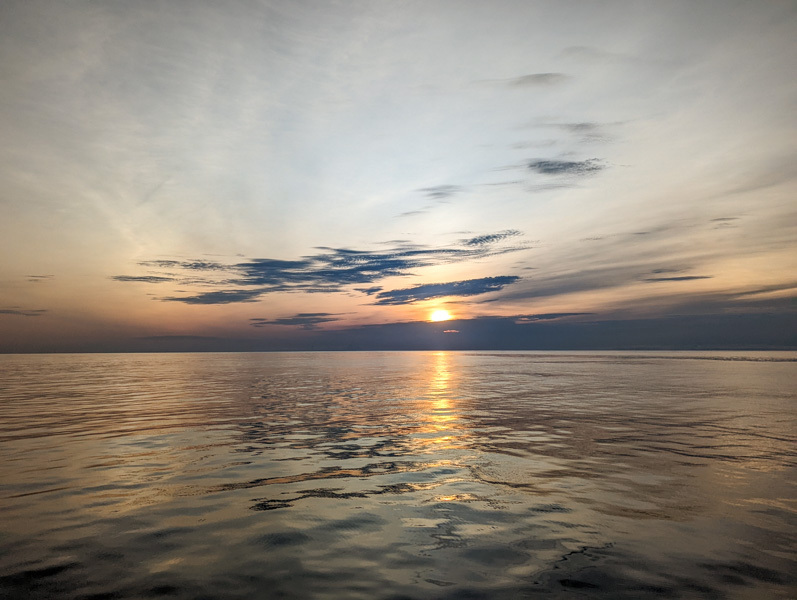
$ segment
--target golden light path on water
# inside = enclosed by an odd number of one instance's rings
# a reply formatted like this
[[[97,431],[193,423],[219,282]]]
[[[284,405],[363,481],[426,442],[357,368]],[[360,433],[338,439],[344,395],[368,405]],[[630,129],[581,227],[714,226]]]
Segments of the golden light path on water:
[[[434,356],[434,373],[430,388],[430,394],[432,399],[431,422],[430,426],[437,432],[441,434],[434,440],[436,444],[441,444],[446,448],[450,447],[456,438],[458,433],[452,429],[456,426],[457,416],[452,406],[454,401],[451,397],[451,393],[449,389],[449,381],[451,374],[449,367],[449,355],[445,352],[436,352]]]

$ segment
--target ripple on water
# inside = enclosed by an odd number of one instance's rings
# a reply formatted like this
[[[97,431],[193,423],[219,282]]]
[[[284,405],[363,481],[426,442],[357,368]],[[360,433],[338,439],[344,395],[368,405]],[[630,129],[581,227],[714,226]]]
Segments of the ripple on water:
[[[261,596],[291,598],[511,598],[515,597],[678,598],[793,597],[795,589],[795,421],[793,385],[797,360],[793,353],[490,353],[368,353],[3,356],[0,412],[0,595],[25,598],[248,598]]]

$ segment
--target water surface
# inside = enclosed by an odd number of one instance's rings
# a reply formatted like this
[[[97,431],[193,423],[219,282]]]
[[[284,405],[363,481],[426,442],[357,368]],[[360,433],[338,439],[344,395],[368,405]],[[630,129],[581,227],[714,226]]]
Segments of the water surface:
[[[0,356],[0,595],[12,598],[611,598],[786,598],[795,596],[795,470],[797,353],[631,353],[387,352],[377,353],[148,354]]]

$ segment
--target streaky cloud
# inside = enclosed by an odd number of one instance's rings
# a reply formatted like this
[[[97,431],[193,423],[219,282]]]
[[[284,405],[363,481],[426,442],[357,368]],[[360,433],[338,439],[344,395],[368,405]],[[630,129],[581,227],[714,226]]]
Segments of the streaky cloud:
[[[585,63],[614,65],[626,64],[630,65],[634,64],[641,65],[657,66],[676,65],[677,61],[655,57],[646,57],[638,56],[626,53],[613,52],[590,46],[576,45],[565,48],[560,54],[561,57]]]
[[[225,270],[225,265],[217,262],[205,261],[188,261],[166,260],[150,260],[137,263],[141,266],[153,268],[161,268],[165,269],[174,268],[179,268],[183,270],[209,271],[216,270]]]
[[[380,291],[382,287],[370,285],[388,277],[413,275],[416,269],[479,259],[521,250],[526,246],[502,244],[509,239],[522,234],[516,230],[505,231],[463,239],[444,247],[400,243],[386,250],[362,250],[347,248],[317,247],[319,252],[293,260],[258,258],[227,265],[216,262],[192,260],[156,260],[140,262],[140,266],[158,270],[153,275],[112,277],[117,281],[124,282],[145,281],[150,282],[165,282],[170,280],[211,289],[194,295],[164,297],[162,301],[182,302],[190,304],[227,304],[237,302],[252,302],[262,295],[277,292],[333,293],[344,291],[344,286],[359,285],[355,290],[371,295]],[[205,272],[222,275],[224,279],[219,281],[197,278],[187,280],[182,277],[187,272],[194,274]]]
[[[545,175],[561,175],[584,176],[599,172],[605,168],[598,159],[593,158],[581,161],[571,161],[548,159],[535,160],[528,163],[528,168],[535,172]]]
[[[428,198],[436,200],[442,200],[450,197],[462,191],[463,187],[456,185],[440,185],[435,187],[422,188],[418,190],[426,195]]]
[[[571,317],[592,315],[595,313],[585,312],[562,312],[560,313],[546,313],[526,315],[519,315],[515,316],[515,322],[519,324],[528,323],[532,323],[542,321],[549,321]]]
[[[516,230],[506,230],[498,233],[478,236],[463,241],[466,246],[481,246],[488,245],[499,242],[511,237],[522,235],[520,231]]]
[[[142,276],[131,276],[120,275],[116,276],[112,276],[111,279],[124,282],[138,282],[157,283],[168,282],[178,280],[174,277],[166,276],[156,276],[152,275]]]
[[[21,309],[12,308],[8,309],[0,309],[0,315],[10,315],[30,317],[34,317],[41,316],[48,311],[45,309]]]
[[[571,78],[571,77],[563,73],[557,72],[545,72],[541,73],[528,74],[508,81],[509,85],[521,87],[532,86],[548,86],[562,83]]]
[[[363,293],[370,296],[384,289],[380,286],[371,286],[373,287],[361,288],[354,288],[356,292],[357,291]]]
[[[688,281],[694,280],[709,279],[714,276],[698,275],[694,275],[692,276],[683,276],[661,277],[647,278],[643,280],[646,282],[665,282]]]
[[[610,134],[609,129],[622,124],[622,122],[604,123],[583,121],[585,122],[576,122],[558,123],[551,126],[578,137],[583,142],[601,142],[611,140],[613,136]]]
[[[250,319],[252,327],[264,327],[269,325],[286,326],[296,326],[306,330],[311,330],[318,329],[318,325],[324,323],[338,321],[337,315],[333,313],[299,313],[291,317],[286,317],[274,319],[256,318]]]
[[[54,278],[54,275],[48,274],[50,275],[28,275],[28,282],[35,283],[40,283],[48,281]]]
[[[419,209],[417,210],[413,210],[404,212],[397,215],[398,218],[409,217],[419,215],[428,212],[428,209]]]
[[[752,290],[746,290],[735,293],[739,298],[769,294],[776,292],[790,291],[794,290],[797,295],[797,282],[793,281],[782,284],[772,285],[760,287]]]
[[[161,299],[164,301],[180,302],[188,304],[227,304],[241,302],[254,302],[264,291],[257,289],[251,290],[223,290],[207,292],[202,293],[195,296],[181,297],[167,297]]]
[[[542,72],[538,73],[532,73],[515,77],[506,78],[486,79],[475,81],[476,84],[497,85],[518,88],[527,87],[531,88],[536,87],[540,88],[549,87],[561,84],[571,79],[571,76],[561,72]]]
[[[382,292],[376,295],[378,305],[395,305],[408,304],[420,301],[449,296],[472,296],[500,290],[521,278],[517,276],[498,276],[444,283],[423,284],[413,287]]]

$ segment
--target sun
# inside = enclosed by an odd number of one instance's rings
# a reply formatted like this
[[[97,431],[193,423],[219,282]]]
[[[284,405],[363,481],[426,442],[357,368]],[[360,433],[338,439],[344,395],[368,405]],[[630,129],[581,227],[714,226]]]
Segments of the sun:
[[[440,309],[442,310],[436,310],[432,312],[430,316],[430,320],[434,322],[446,321],[452,318],[451,314],[448,311]]]

